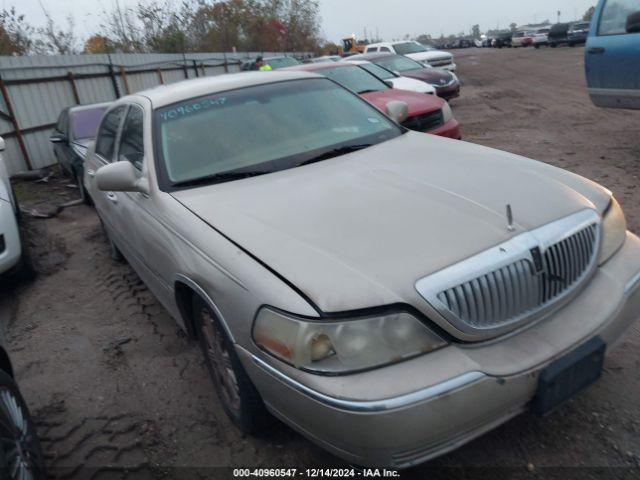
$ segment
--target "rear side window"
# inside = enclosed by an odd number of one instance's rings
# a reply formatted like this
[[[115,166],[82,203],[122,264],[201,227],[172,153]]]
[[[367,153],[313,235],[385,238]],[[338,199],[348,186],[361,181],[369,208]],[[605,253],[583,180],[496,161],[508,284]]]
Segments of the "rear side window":
[[[391,52],[391,50],[387,47],[381,47],[380,50],[380,52]]]
[[[367,52],[376,52],[378,51],[378,47],[368,47],[367,50]]]
[[[125,110],[125,106],[119,106],[108,113],[104,118],[100,126],[96,142],[96,153],[108,161],[112,161],[117,133]]]
[[[615,35],[626,34],[626,23],[627,19],[630,14],[640,10],[638,0],[607,0],[602,11],[598,31],[598,35]]]
[[[140,107],[133,105],[129,110],[122,131],[118,152],[118,161],[130,161],[137,169],[141,170],[144,158],[143,135],[143,111]]]

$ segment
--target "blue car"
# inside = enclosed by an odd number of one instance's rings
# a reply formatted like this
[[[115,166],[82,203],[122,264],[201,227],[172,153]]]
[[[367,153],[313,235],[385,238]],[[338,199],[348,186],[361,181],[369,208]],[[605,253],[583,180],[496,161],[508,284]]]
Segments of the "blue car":
[[[590,96],[595,105],[602,107],[640,109],[640,2],[636,0],[600,0],[592,19],[585,54],[586,73]]]

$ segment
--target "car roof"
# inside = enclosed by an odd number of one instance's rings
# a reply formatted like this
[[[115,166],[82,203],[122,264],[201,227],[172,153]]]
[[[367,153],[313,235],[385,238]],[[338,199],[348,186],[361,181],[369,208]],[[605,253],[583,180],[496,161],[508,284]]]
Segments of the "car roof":
[[[295,71],[314,72],[320,70],[331,68],[337,68],[352,67],[355,62],[322,62],[318,63],[313,63],[303,64],[282,68],[278,71]]]
[[[171,84],[159,86],[139,92],[123,99],[139,96],[144,97],[151,101],[153,107],[157,108],[180,101],[230,90],[285,81],[302,79],[321,78],[321,76],[299,71],[291,71],[285,72],[281,69],[277,71],[265,72],[245,72],[185,80]]]
[[[74,112],[93,109],[96,108],[106,108],[110,106],[113,102],[103,102],[99,103],[87,104],[71,106],[66,109],[70,112]]]
[[[389,52],[374,52],[370,53],[365,53],[358,57],[358,59],[363,60],[372,61],[376,59],[388,57],[398,56],[402,56],[397,54]]]

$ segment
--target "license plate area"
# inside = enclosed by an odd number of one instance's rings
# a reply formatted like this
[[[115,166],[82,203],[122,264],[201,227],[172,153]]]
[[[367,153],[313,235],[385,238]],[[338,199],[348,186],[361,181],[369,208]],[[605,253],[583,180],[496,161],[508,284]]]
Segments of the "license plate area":
[[[596,337],[572,352],[549,365],[540,375],[536,395],[533,400],[533,411],[539,415],[545,415],[564,403],[578,393],[598,380],[602,374],[606,345],[600,337]]]

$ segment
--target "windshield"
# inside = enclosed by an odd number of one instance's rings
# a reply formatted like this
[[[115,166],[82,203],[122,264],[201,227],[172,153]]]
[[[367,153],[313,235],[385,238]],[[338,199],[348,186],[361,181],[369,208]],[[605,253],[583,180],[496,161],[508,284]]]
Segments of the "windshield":
[[[107,107],[107,106],[79,110],[71,112],[71,125],[72,139],[80,139],[95,138],[100,121]]]
[[[379,59],[375,59],[374,63],[388,70],[400,72],[421,69],[425,67],[419,63],[412,60],[406,57],[401,56],[396,56],[384,57]]]
[[[295,58],[291,57],[280,57],[276,58],[269,58],[265,59],[265,62],[274,69],[278,69],[292,66],[300,64]]]
[[[397,43],[393,45],[396,52],[401,55],[405,55],[410,54],[424,52],[428,50],[422,45],[416,42],[406,42],[404,43]]]
[[[318,70],[318,73],[332,79],[343,86],[359,94],[384,90],[391,88],[378,78],[356,66],[337,67]]]
[[[309,79],[275,83],[240,89],[192,99],[157,110],[155,114],[155,133],[161,181],[173,188],[198,184],[218,183],[256,174],[269,173],[295,167],[336,149],[380,143],[402,134],[402,130],[369,104],[338,85],[326,79]]]
[[[393,79],[397,76],[385,69],[375,64],[371,63],[362,64],[358,65],[361,68],[365,70],[378,78],[382,80],[388,80]]]

